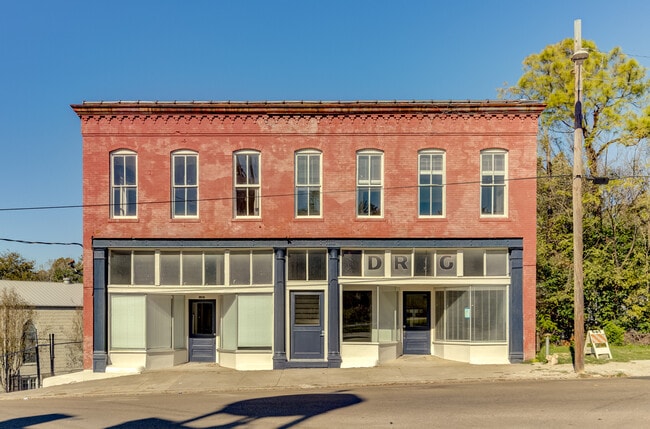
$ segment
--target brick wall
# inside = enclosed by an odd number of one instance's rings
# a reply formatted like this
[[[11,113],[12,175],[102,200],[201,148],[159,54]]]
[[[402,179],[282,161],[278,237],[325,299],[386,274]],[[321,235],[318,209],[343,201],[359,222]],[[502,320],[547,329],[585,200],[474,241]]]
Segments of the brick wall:
[[[536,156],[537,112],[522,114],[455,114],[451,108],[449,113],[433,114],[268,115],[264,114],[150,114],[82,115],[83,152],[84,260],[93,261],[91,238],[321,238],[500,238],[515,237],[524,239],[524,303],[525,355],[530,358],[534,355],[535,305]],[[294,151],[307,148],[320,150],[323,155],[323,216],[319,219],[295,219],[293,210]],[[136,220],[109,219],[109,152],[128,148],[138,154],[138,216]],[[438,219],[417,218],[417,153],[423,149],[442,149],[446,155],[446,217]],[[170,153],[180,149],[196,150],[199,156],[199,219],[172,219],[170,213]],[[508,183],[508,216],[504,218],[480,218],[480,150],[493,148],[508,150],[509,178],[514,179]],[[260,219],[235,219],[233,215],[233,152],[241,149],[258,150],[261,154],[262,209]],[[375,149],[384,152],[384,216],[377,219],[358,219],[355,209],[356,150]],[[92,356],[92,266],[88,263],[85,270],[84,299],[85,365],[90,368]]]

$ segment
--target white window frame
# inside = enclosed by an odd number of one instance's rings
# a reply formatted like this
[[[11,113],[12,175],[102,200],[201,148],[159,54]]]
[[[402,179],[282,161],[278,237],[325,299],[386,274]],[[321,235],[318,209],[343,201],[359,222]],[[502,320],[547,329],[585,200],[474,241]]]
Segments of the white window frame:
[[[507,217],[508,213],[508,155],[508,151],[501,149],[491,149],[481,151],[480,156],[480,188],[479,209],[481,217]],[[503,212],[499,213],[495,213],[495,191],[500,187],[503,193]],[[484,212],[483,208],[484,190],[489,190],[491,205],[489,212]],[[495,169],[495,164],[494,159],[495,155],[503,155],[503,170]],[[491,169],[484,168],[484,156],[490,156]],[[495,183],[497,178],[501,178],[502,183]],[[490,183],[483,182],[486,178],[490,178]]]
[[[384,155],[382,151],[374,150],[359,150],[356,155],[356,209],[355,207],[357,218],[381,218],[384,214],[384,194],[383,190],[384,172]],[[379,200],[379,209],[377,214],[371,214],[370,208],[366,209],[366,213],[361,213],[361,200],[359,197],[360,193],[365,191],[369,194],[378,191],[380,195]],[[372,159],[378,156],[380,160],[379,173],[379,179],[373,178],[374,170],[372,164]],[[360,164],[362,158],[367,158],[367,171],[361,171]],[[361,175],[365,172],[365,178]],[[370,203],[370,196],[368,199]]]
[[[418,156],[418,216],[422,218],[444,218],[446,215],[446,158],[444,150],[430,149],[419,151]],[[441,214],[423,214],[421,211],[421,193],[424,187],[429,188],[429,211],[430,213],[432,204],[431,193],[434,187],[442,189]],[[432,179],[428,184],[421,183],[422,174],[427,174],[431,180],[434,175],[440,175],[441,179],[440,184],[434,184]],[[434,169],[431,160],[433,156],[440,156],[442,160],[441,168],[440,170]],[[422,157],[430,157],[429,170],[422,170]]]
[[[138,214],[138,158],[136,152],[129,150],[118,150],[110,153],[110,218],[137,218]],[[117,158],[123,158],[125,162],[127,157],[133,157],[135,161],[135,170],[134,177],[135,183],[126,183],[120,184],[116,183],[115,162]],[[128,213],[129,203],[127,196],[130,190],[135,190],[135,214],[130,215],[121,213]],[[126,161],[123,165],[124,171],[122,176],[126,181]],[[115,192],[119,192],[119,202],[115,202]]]
[[[261,153],[257,151],[244,150],[235,152],[233,154],[233,210],[235,218],[261,218],[261,188],[262,184],[261,171]],[[246,166],[248,171],[250,164],[250,157],[254,156],[257,157],[257,183],[250,183],[250,176],[246,173],[246,183],[238,183],[238,179],[237,168],[238,164],[237,160],[239,156],[246,156]],[[255,192],[253,207],[253,214],[249,213],[249,207],[248,194],[246,200],[246,214],[238,214],[238,200],[237,193],[243,191],[250,192],[251,190]]]
[[[294,158],[294,174],[295,178],[294,184],[295,216],[298,218],[312,217],[313,218],[321,218],[323,210],[322,205],[322,152],[315,150],[308,149],[297,151]],[[299,214],[299,194],[306,190],[307,194],[307,214]],[[306,182],[300,183],[299,166],[299,158],[306,158],[306,167],[307,171],[304,175]],[[311,205],[309,203],[311,200],[311,192],[318,191],[318,213],[312,213]],[[311,162],[312,158],[318,158],[318,174],[317,181],[312,181],[312,174]]]
[[[172,190],[171,197],[172,204],[171,211],[172,218],[198,218],[199,210],[199,158],[198,153],[193,151],[181,150],[172,153],[171,160],[171,186]],[[196,160],[195,184],[188,184],[187,163],[188,157],[194,157]],[[180,184],[176,183],[176,158],[183,158],[184,162],[183,183]],[[188,201],[192,201],[187,196],[190,190],[195,188],[195,213],[188,214],[189,205]],[[184,199],[176,200],[176,192],[179,190],[184,190]],[[184,214],[176,214],[177,205],[182,205]]]

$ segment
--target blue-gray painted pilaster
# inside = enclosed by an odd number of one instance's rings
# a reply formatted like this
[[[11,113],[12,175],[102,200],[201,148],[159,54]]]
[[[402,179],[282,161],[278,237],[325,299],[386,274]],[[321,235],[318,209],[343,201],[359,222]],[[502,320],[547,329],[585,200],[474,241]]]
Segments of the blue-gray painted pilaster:
[[[510,264],[511,280],[509,300],[509,358],[510,362],[521,362],[524,358],[524,352],[523,311],[523,249],[519,248],[510,248]]]
[[[107,249],[103,248],[94,248],[93,251],[93,372],[105,372],[108,359],[108,351],[107,326],[108,322],[107,301]]]
[[[287,365],[286,346],[285,333],[286,329],[285,324],[286,317],[285,302],[285,286],[286,248],[275,248],[275,270],[274,293],[274,337],[273,346],[274,350],[273,361],[273,365],[274,369],[284,369]]]
[[[329,259],[328,264],[328,298],[329,302],[328,315],[328,367],[333,368],[340,368],[341,365],[339,325],[340,313],[340,295],[338,278],[339,272],[339,248],[328,248]]]

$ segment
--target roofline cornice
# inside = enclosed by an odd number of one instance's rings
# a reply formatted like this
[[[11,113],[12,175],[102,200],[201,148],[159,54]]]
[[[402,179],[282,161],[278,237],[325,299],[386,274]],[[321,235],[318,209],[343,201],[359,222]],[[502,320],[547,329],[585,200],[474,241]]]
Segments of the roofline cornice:
[[[79,117],[90,116],[129,116],[152,115],[204,115],[208,114],[249,115],[355,115],[368,114],[372,115],[433,114],[473,114],[482,115],[505,114],[515,114],[539,115],[544,109],[546,105],[542,102],[522,100],[486,100],[480,101],[468,100],[466,101],[224,101],[112,101],[86,102],[70,105]]]

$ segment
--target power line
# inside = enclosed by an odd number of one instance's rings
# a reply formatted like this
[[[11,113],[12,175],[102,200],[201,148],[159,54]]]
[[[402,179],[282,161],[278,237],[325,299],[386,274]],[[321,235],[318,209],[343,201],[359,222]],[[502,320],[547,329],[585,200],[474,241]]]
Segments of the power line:
[[[10,207],[0,208],[0,212],[15,211],[25,211],[48,210],[68,209],[102,207],[111,207],[112,203],[103,203],[99,204],[82,204],[74,205],[42,206]],[[237,197],[228,197],[202,198],[193,200],[187,199],[182,201],[195,202],[226,201],[234,201]],[[450,182],[444,183],[438,186],[448,186],[463,185],[480,184],[481,180],[472,180],[474,181],[454,182]],[[136,202],[137,205],[170,204],[175,201],[170,200],[163,201],[140,201]],[[545,175],[541,176],[535,176],[519,178],[510,178],[504,180],[506,181],[515,181],[539,179],[548,179],[548,176]],[[383,187],[382,189],[387,190],[412,189],[422,186],[418,184],[412,185],[389,187]],[[262,195],[261,198],[266,199],[284,197],[292,197],[297,194],[292,193],[280,194]],[[326,191],[322,192],[323,195],[341,193],[355,193],[357,188],[349,190],[340,190]],[[570,175],[557,175],[552,178],[570,177]]]
[[[99,204],[87,204],[50,206],[36,206],[0,208],[0,212],[19,211],[56,210],[63,209],[105,207],[111,207],[112,203],[103,203]],[[555,179],[571,177],[571,174],[563,174],[561,175],[544,175],[516,178],[509,178],[503,180],[506,182],[511,182],[528,180]],[[203,202],[226,201],[234,201],[237,197],[217,197],[214,198],[185,199],[184,202]],[[472,180],[474,181],[452,182],[443,183],[435,186],[453,186],[482,184],[481,180]],[[414,189],[423,186],[432,186],[416,184],[417,185],[411,185],[388,187],[381,188],[386,191],[405,189]],[[134,204],[139,206],[159,204],[171,204],[175,202],[171,200],[166,200],[162,201],[139,201]],[[261,195],[260,198],[265,199],[287,197],[295,197],[296,193],[291,193],[279,194]],[[646,175],[636,175],[632,176],[623,176],[610,178],[616,180],[641,178],[646,179],[650,177]],[[326,191],[322,192],[323,195],[341,193],[355,193],[357,188],[350,190],[340,190]],[[495,185],[493,183],[485,185]],[[585,178],[589,180],[594,178]]]
[[[0,238],[0,241],[11,242],[16,243],[27,244],[50,245],[59,245],[68,246],[75,245],[83,248],[83,245],[81,243],[73,242],[54,242],[34,241],[22,240],[18,239]]]

